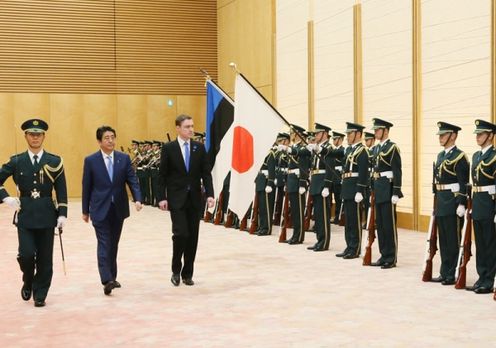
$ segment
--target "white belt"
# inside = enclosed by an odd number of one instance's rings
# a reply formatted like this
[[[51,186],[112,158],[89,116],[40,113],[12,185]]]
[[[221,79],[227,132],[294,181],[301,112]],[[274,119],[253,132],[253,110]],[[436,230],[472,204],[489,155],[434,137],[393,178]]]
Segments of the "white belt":
[[[475,192],[487,192],[492,195],[495,194],[496,194],[496,186],[494,185],[489,185],[485,186],[473,186],[472,191]]]
[[[287,173],[288,171],[288,169],[286,168],[280,168],[279,171],[283,173]]]
[[[382,172],[375,172],[374,174],[374,178],[385,177],[389,179],[392,179],[393,177],[393,172],[391,171],[386,171]]]
[[[325,174],[326,171],[322,169],[315,169],[317,170],[312,170],[312,174],[314,175],[315,174]]]
[[[267,177],[269,175],[269,171],[267,170],[262,170],[259,172]]]
[[[459,183],[455,183],[451,184],[436,184],[437,191],[438,190],[450,190],[454,193],[458,192],[460,191],[460,187]]]
[[[143,167],[138,167],[135,169],[139,170],[143,170]]]
[[[359,175],[359,173],[351,172],[347,172],[349,173],[344,173],[342,174],[342,178],[358,177]]]
[[[342,171],[342,166],[337,166],[336,165],[335,170]]]
[[[288,172],[290,174],[296,174],[298,176],[300,172],[299,169],[300,168],[295,168],[297,169],[289,169]]]

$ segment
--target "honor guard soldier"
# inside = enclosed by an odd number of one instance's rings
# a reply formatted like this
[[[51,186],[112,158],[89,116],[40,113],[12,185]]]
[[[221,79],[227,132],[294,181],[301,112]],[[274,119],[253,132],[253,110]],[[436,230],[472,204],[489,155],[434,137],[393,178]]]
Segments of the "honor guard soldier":
[[[389,139],[389,132],[393,124],[375,117],[373,120],[373,127],[375,138],[379,143],[374,146],[373,151],[373,182],[372,186],[375,199],[375,223],[378,237],[379,249],[381,256],[376,262],[371,263],[372,266],[379,266],[383,269],[392,268],[396,266],[398,245],[396,215],[396,204],[403,195],[401,191],[402,181],[402,165],[400,151],[397,145]]]
[[[155,140],[152,143],[152,156],[150,161],[148,167],[150,171],[151,189],[151,203],[154,207],[158,207],[158,203],[156,200],[157,194],[159,187],[159,170],[160,164],[161,148],[162,142]]]
[[[279,151],[276,145],[276,176],[274,182],[276,188],[275,199],[275,205],[274,224],[279,226],[281,219],[283,206],[284,190],[286,183],[287,174],[288,170],[288,156],[285,151]],[[287,146],[290,142],[290,134],[283,132],[278,134],[277,141],[277,145],[283,145]]]
[[[136,163],[138,159],[139,151],[139,141],[135,140],[132,140],[131,145],[131,149],[128,151],[130,155],[132,167],[136,172]]]
[[[146,155],[147,150],[146,147],[147,145],[145,141],[140,142],[139,150],[136,161],[136,175],[138,179],[143,198],[143,203],[146,204],[146,199],[147,186],[145,170],[146,170],[146,165],[148,162]]]
[[[331,160],[330,153],[332,146],[329,142],[329,134],[331,128],[319,123],[315,123],[315,144],[308,144],[306,149],[314,154],[312,162],[312,166],[309,193],[312,196],[315,222],[315,229],[317,240],[316,244],[307,248],[316,252],[328,250],[330,242],[330,199],[329,195],[332,182],[330,169],[332,165]]]
[[[196,141],[203,143],[205,142],[205,138],[206,134],[205,132],[194,132],[194,137],[192,138]]]
[[[369,165],[368,152],[362,141],[362,135],[364,126],[354,123],[347,122],[347,127],[345,132],[347,133],[347,141],[350,146],[346,149],[342,177],[342,195],[344,207],[345,221],[345,232],[346,248],[343,252],[336,255],[345,259],[353,259],[359,257],[361,250],[361,245],[362,225],[360,217],[360,203],[363,201],[368,180],[368,169]]]
[[[255,186],[258,202],[259,231],[257,231],[257,235],[260,236],[270,235],[272,232],[272,223],[274,195],[275,163],[275,151],[271,148],[265,159],[255,180]]]
[[[337,225],[339,222],[339,214],[341,210],[342,198],[341,200],[342,177],[343,162],[345,149],[343,145],[345,134],[333,131],[333,150],[332,148],[334,163],[334,170],[331,169],[332,192],[331,193],[335,202],[334,207],[334,218],[333,223]]]
[[[45,121],[38,119],[31,119],[23,123],[21,128],[24,132],[28,147],[27,151],[11,157],[8,163],[4,164],[0,170],[0,200],[17,210],[14,220],[17,226],[19,245],[17,261],[23,274],[23,285],[21,291],[22,300],[28,301],[33,296],[35,307],[45,306],[45,301],[50,286],[53,273],[53,258],[54,228],[62,229],[65,223],[67,215],[67,193],[63,162],[60,157],[44,151],[42,147],[48,125]],[[3,184],[11,175],[17,187],[20,198],[10,196]],[[55,189],[55,199],[51,196]]]
[[[445,149],[438,154],[434,169],[434,173],[435,183],[434,187],[436,203],[434,210],[438,229],[440,254],[441,258],[440,276],[431,280],[434,282],[440,282],[444,285],[451,285],[455,284],[455,274],[462,223],[462,217],[464,216],[466,203],[466,187],[469,180],[469,164],[465,153],[458,149],[455,144],[460,127],[444,122],[438,122],[438,127],[439,143]]]
[[[491,293],[493,289],[496,270],[496,235],[495,224],[496,222],[494,198],[496,194],[496,151],[493,145],[494,134],[496,133],[496,125],[483,120],[475,120],[475,130],[477,145],[482,149],[473,155],[471,171],[473,186],[472,217],[475,236],[476,254],[476,267],[479,278],[473,286],[467,287],[467,290],[471,290],[479,294],[487,293]]]
[[[309,153],[305,147],[302,140],[305,135],[305,131],[302,127],[295,125],[291,125],[291,133],[294,142],[292,146],[280,145],[277,149],[286,151],[288,155],[288,163],[287,190],[289,197],[293,230],[293,234],[291,238],[287,240],[288,245],[299,244],[303,243],[304,239],[303,222],[305,206],[305,196],[307,185],[308,173],[310,158]]]
[[[363,227],[364,229],[367,228],[366,224],[368,217],[368,212],[370,205],[370,200],[372,187],[371,186],[372,182],[373,162],[373,153],[375,145],[374,146],[375,141],[375,137],[374,133],[364,132],[364,137],[365,145],[368,150],[369,156],[369,177],[370,181],[368,182],[363,204],[364,208],[364,215],[365,217]]]

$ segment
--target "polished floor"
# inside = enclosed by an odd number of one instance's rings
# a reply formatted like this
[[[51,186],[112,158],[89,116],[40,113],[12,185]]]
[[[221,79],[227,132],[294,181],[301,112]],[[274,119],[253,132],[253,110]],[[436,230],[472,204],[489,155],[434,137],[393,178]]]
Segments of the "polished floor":
[[[20,298],[21,276],[16,260],[17,240],[16,230],[10,225],[12,213],[6,205],[0,205],[0,347],[314,347],[457,347],[496,346],[496,304],[491,295],[482,295],[420,280],[426,234],[403,230],[399,232],[399,262],[397,268],[386,270],[361,266],[361,259],[345,260],[333,256],[344,248],[343,229],[332,225],[331,251],[316,253],[305,249],[314,242],[315,234],[307,233],[304,245],[278,244],[276,235],[259,237],[235,230],[202,223],[193,287],[182,284],[176,288],[170,284],[171,226],[169,214],[147,206],[141,213],[132,212],[132,216],[126,221],[120,245],[118,281],[123,285],[109,296],[104,295],[99,280],[96,263],[96,239],[91,225],[83,222],[80,217],[80,203],[74,202],[70,204],[70,216],[63,236],[66,256],[67,276],[63,274],[58,239],[54,253],[54,276],[46,307],[38,308]],[[471,259],[467,283],[475,281],[475,258]],[[378,256],[374,248],[373,259]]]

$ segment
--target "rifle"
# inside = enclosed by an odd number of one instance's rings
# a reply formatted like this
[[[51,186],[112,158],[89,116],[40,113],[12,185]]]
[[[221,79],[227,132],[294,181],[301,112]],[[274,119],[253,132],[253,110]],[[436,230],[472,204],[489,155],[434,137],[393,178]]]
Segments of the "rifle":
[[[455,286],[456,289],[465,289],[466,283],[466,266],[470,259],[471,255],[471,250],[472,218],[471,211],[472,207],[471,190],[471,185],[467,183],[467,205],[464,218],[464,223],[462,229],[462,237],[460,242],[458,259],[457,263],[457,267],[455,273],[455,277],[456,281]]]
[[[279,242],[282,243],[286,242],[287,238],[287,229],[289,225],[289,195],[286,191],[283,200],[283,206],[281,224],[279,239]]]
[[[277,186],[275,198],[276,197],[273,221],[274,226],[275,225],[280,225],[282,212],[282,208],[284,197],[284,192],[279,186],[278,188]]]
[[[304,215],[303,231],[308,231],[310,227],[310,223],[312,215],[313,205],[313,200],[312,195],[311,195],[308,193],[305,216]]]
[[[432,280],[432,261],[436,253],[437,249],[437,224],[435,216],[436,200],[435,167],[435,163],[433,163],[433,190],[434,194],[433,203],[433,208],[429,224],[428,236],[425,254],[425,264],[424,262],[422,281],[427,282]]]
[[[222,206],[223,204],[223,192],[222,190],[219,196],[217,208],[215,212],[214,225],[218,225],[221,223],[223,216]]]
[[[230,210],[228,210],[228,213],[223,227],[230,228],[233,226],[234,218],[234,213]]]
[[[252,213],[252,217],[249,232],[250,234],[254,234],[258,228],[259,222],[258,224],[259,206],[259,201],[257,193],[255,191],[255,197],[253,203]]]
[[[168,141],[170,142],[171,140],[171,138],[168,132],[166,133]]]
[[[367,244],[365,250],[365,254],[363,260],[363,266],[371,266],[372,253],[371,249],[373,242],[374,244],[375,236],[375,194],[372,190],[370,197],[370,205],[368,209],[367,222],[367,227],[368,235]]]
[[[344,205],[344,200],[342,200],[340,208],[339,217],[339,226],[345,226],[345,222]]]

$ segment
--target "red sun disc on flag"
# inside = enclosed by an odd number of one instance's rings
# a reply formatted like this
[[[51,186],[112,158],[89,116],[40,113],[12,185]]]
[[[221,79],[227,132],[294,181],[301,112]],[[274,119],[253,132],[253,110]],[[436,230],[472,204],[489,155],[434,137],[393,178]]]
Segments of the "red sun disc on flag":
[[[232,155],[232,168],[238,172],[243,173],[249,170],[253,165],[254,160],[253,145],[253,137],[250,132],[246,129],[240,126],[236,126],[234,129],[233,152]]]

